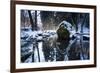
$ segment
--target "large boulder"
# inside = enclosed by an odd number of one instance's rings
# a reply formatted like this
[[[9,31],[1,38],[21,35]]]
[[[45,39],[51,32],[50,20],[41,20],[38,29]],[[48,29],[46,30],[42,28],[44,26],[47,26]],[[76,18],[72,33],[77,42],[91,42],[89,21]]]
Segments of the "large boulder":
[[[59,41],[69,41],[70,37],[70,33],[68,29],[65,27],[68,27],[64,25],[66,24],[62,23],[58,28],[57,30],[58,40]]]

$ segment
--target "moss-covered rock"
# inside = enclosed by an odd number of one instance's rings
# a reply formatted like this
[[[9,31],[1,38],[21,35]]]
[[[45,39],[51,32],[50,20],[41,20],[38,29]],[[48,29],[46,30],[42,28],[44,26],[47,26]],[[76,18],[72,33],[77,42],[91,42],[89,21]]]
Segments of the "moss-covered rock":
[[[70,32],[63,26],[61,27],[59,27],[57,31],[58,39],[58,41],[68,41],[70,37]]]

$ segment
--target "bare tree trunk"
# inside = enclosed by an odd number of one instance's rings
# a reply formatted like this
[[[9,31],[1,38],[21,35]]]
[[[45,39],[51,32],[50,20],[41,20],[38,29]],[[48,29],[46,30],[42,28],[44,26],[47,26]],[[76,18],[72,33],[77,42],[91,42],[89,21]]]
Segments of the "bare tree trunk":
[[[34,29],[37,30],[37,11],[35,11],[35,20]]]
[[[34,30],[34,25],[32,17],[31,12],[32,11],[28,10],[29,18],[30,18],[30,22],[32,26],[32,30]]]

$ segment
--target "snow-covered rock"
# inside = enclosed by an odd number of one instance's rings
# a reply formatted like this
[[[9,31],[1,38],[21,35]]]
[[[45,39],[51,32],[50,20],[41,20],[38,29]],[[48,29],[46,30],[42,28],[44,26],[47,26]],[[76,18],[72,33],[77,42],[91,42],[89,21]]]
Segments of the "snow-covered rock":
[[[57,29],[57,30],[61,27],[63,27],[69,31],[70,33],[70,37],[71,37],[76,33],[75,29],[72,25],[72,24],[66,21],[62,21],[59,25]]]

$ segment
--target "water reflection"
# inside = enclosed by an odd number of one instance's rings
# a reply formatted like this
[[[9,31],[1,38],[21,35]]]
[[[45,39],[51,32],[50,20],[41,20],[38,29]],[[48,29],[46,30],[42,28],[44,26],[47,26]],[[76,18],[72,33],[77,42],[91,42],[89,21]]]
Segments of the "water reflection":
[[[46,61],[55,61],[53,60],[59,61],[74,60],[85,60],[89,59],[89,40],[83,40],[81,43],[80,39],[74,38],[76,39],[71,40],[71,39],[68,41],[65,40],[61,41],[57,40],[59,41],[56,41],[56,46],[50,44],[54,44],[52,43],[54,42],[50,43],[50,39],[49,41],[44,41],[43,44],[43,51],[45,58]]]
[[[39,33],[38,38],[36,35],[36,38],[31,37],[27,40],[23,39],[21,39],[21,62],[47,62],[52,61],[50,62],[55,61],[63,61],[78,60],[88,60],[90,58],[89,47],[89,40],[90,40],[88,36],[87,38],[85,34],[85,36],[82,34],[76,34],[76,36],[68,39],[67,40],[59,39],[58,38],[56,33],[51,34],[53,35],[40,35]]]

